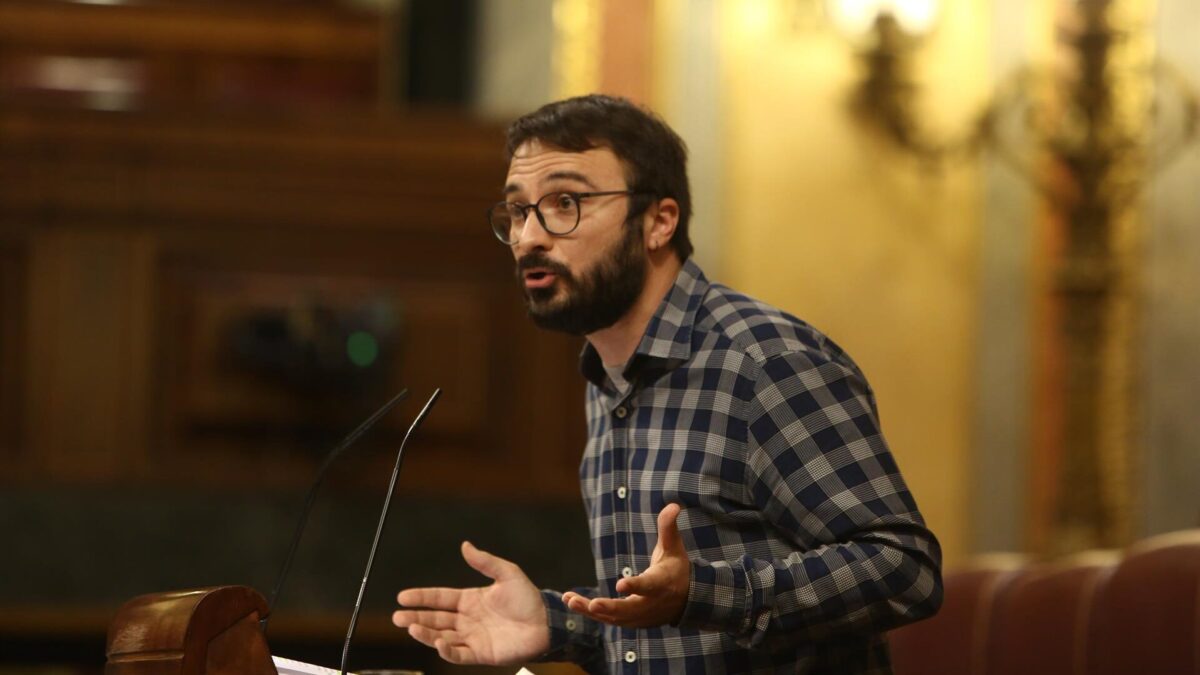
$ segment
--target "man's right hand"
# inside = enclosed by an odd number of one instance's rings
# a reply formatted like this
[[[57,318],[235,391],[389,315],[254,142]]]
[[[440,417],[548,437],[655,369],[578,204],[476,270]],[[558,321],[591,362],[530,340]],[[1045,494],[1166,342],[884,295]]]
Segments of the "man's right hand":
[[[495,582],[486,587],[465,589],[437,588],[406,589],[398,594],[398,601],[402,608],[393,614],[393,623],[409,632],[419,642],[435,648],[444,660],[457,664],[511,665],[527,662],[549,650],[549,632],[546,612],[540,592],[516,564],[478,549],[468,542],[462,544],[462,555],[470,566]]]

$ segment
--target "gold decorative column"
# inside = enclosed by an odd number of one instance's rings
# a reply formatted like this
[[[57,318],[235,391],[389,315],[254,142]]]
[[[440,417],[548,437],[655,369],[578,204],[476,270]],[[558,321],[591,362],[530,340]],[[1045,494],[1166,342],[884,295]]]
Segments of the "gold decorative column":
[[[1140,223],[1139,200],[1147,172],[1145,153],[1146,104],[1151,92],[1149,35],[1131,28],[1145,24],[1146,3],[1138,0],[1082,0],[1071,3],[1071,16],[1064,27],[1065,86],[1058,88],[1050,108],[1052,121],[1043,141],[1047,154],[1049,220],[1058,230],[1046,281],[1053,321],[1041,334],[1058,361],[1040,374],[1047,410],[1041,412],[1042,424],[1051,426],[1035,452],[1057,454],[1057,461],[1035,460],[1034,464],[1054,471],[1049,500],[1034,542],[1037,551],[1055,556],[1089,548],[1122,546],[1131,539],[1137,447],[1132,425],[1137,409],[1132,394],[1135,374],[1134,346],[1136,270],[1132,269]]]
[[[1149,26],[1153,0],[1056,0],[1054,64],[1024,67],[1005,79],[966,136],[938,140],[916,106],[916,88],[908,72],[921,35],[903,27],[897,5],[874,3],[872,39],[861,53],[864,74],[853,100],[855,113],[896,146],[936,169],[983,148],[994,152],[1028,181],[1042,197],[1036,267],[1039,271],[1035,323],[1036,354],[1029,367],[1036,383],[1030,478],[1029,547],[1043,554],[1063,554],[1091,547],[1124,545],[1131,539],[1140,453],[1134,432],[1138,401],[1132,393],[1137,377],[1136,297],[1141,276],[1134,263],[1139,244],[1142,193],[1153,174],[1200,134],[1200,93],[1154,59]]]

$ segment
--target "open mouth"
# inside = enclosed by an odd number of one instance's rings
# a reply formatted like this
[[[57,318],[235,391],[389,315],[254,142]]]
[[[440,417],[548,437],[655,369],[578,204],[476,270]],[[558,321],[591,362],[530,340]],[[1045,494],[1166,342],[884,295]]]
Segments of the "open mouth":
[[[524,280],[526,288],[544,288],[553,284],[557,278],[557,275],[549,270],[542,268],[532,268],[524,272]]]

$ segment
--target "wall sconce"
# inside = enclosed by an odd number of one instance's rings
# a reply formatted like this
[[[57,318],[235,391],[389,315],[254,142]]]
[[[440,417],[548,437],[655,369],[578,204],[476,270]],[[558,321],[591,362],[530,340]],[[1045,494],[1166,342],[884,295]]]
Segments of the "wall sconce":
[[[921,136],[912,115],[915,87],[908,72],[912,54],[936,25],[940,9],[938,0],[830,0],[827,5],[827,13],[836,27],[858,47],[864,66],[864,78],[852,100],[852,110],[869,125],[876,126],[901,147],[925,159],[931,159],[938,154]]]
[[[1117,222],[1137,220],[1130,217],[1145,183],[1196,139],[1200,128],[1200,94],[1165,63],[1143,68],[1118,49],[1131,36],[1111,24],[1111,0],[1077,0],[1070,3],[1070,25],[1060,29],[1060,41],[1072,67],[1058,72],[1026,66],[1005,80],[980,113],[970,132],[960,139],[934,142],[918,122],[913,103],[918,92],[907,73],[913,53],[936,22],[935,0],[831,0],[829,15],[860,47],[865,74],[851,101],[856,115],[904,151],[935,167],[950,157],[987,149],[1018,170],[1045,200],[1061,233],[1061,249],[1051,263],[1050,298],[1058,317],[1051,334],[1063,361],[1053,376],[1052,414],[1058,433],[1057,446],[1045,449],[1059,454],[1052,510],[1040,518],[1047,532],[1041,553],[1063,553],[1090,547],[1120,545],[1129,541],[1131,488],[1127,468],[1132,466],[1129,410],[1134,408],[1130,328],[1117,327],[1118,305],[1132,298],[1127,252],[1116,243]]]
[[[940,7],[938,0],[831,0],[828,5],[828,13],[837,28],[851,37],[862,38],[868,35],[879,26],[880,21],[892,22],[906,36],[921,37],[933,30],[939,17]]]
[[[1074,162],[1123,155],[1136,148],[1153,172],[1167,165],[1200,134],[1200,94],[1170,65],[1156,62],[1147,75],[1155,93],[1150,112],[1131,129],[1116,118],[1114,101],[1115,79],[1129,75],[1112,73],[1112,53],[1128,35],[1111,25],[1107,13],[1114,0],[1073,0],[1074,26],[1063,27],[1059,35],[1077,67],[1074,77],[1029,66],[1010,75],[979,114],[969,134],[959,139],[934,142],[917,121],[914,103],[919,92],[909,73],[915,53],[937,24],[941,8],[938,0],[827,0],[826,14],[835,26],[857,46],[864,74],[851,100],[854,114],[898,146],[921,159],[935,163],[950,156],[984,147],[998,151],[1000,156],[1036,184],[1030,168],[1036,164],[1034,153],[1067,156]],[[1059,99],[1049,103],[1039,99],[1038,87],[1060,93]],[[1154,130],[1150,144],[1142,142],[1143,125]],[[1034,143],[1031,151],[1022,150],[1029,140]]]

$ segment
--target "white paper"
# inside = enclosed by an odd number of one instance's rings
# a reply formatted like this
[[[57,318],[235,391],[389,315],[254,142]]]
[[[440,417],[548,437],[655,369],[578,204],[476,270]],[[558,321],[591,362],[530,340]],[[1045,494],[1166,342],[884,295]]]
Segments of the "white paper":
[[[279,675],[340,675],[340,669],[334,669],[276,656],[271,656],[274,662]],[[346,675],[353,675],[351,672]]]

